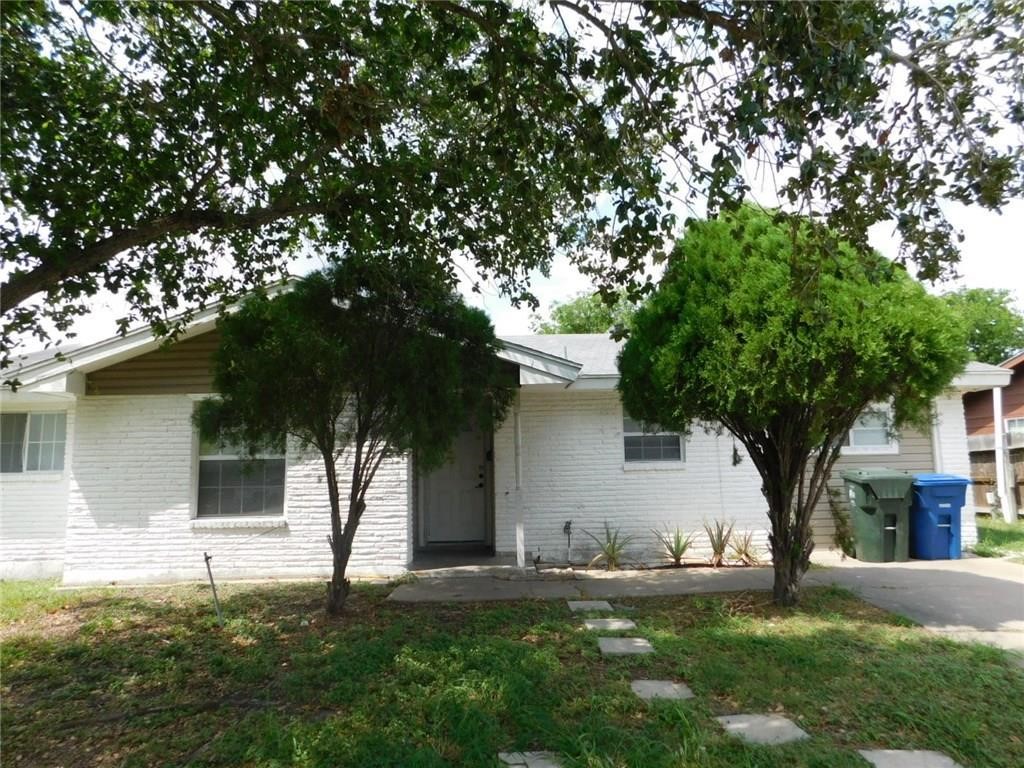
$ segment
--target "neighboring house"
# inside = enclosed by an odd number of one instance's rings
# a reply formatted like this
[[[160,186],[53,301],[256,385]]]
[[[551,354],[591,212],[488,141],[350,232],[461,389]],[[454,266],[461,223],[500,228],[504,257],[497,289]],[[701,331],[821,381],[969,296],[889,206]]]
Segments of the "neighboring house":
[[[200,313],[175,345],[162,348],[146,329],[73,351],[66,360],[44,359],[25,362],[18,374],[22,387],[2,393],[2,474],[0,478],[0,574],[6,578],[61,575],[65,584],[166,581],[205,578],[203,553],[210,553],[219,578],[300,577],[330,573],[329,514],[320,458],[289,446],[283,455],[263,455],[253,471],[243,472],[241,460],[202,441],[190,421],[196,401],[211,396],[210,356],[216,345],[215,312]],[[567,559],[565,523],[572,520],[572,560],[585,560],[595,547],[582,531],[600,532],[604,521],[637,538],[632,555],[652,563],[659,557],[651,529],[668,525],[699,532],[704,521],[734,519],[737,531],[752,531],[763,550],[767,545],[767,518],[757,473],[748,457],[735,464],[733,438],[697,429],[689,436],[650,432],[624,414],[616,390],[618,344],[602,335],[506,336],[500,357],[518,372],[519,389],[513,410],[493,434],[469,428],[456,439],[451,462],[434,472],[419,473],[414,457],[396,456],[381,467],[371,490],[350,563],[352,575],[399,575],[422,553],[455,551],[471,558],[493,551],[527,563],[534,556],[559,563]],[[873,464],[964,473],[968,468],[961,392],[989,386],[990,372],[968,369],[936,403],[940,421],[929,436],[907,432],[892,441],[882,415],[869,415],[851,435],[843,466]],[[814,522],[819,546],[831,545],[831,518],[825,504]],[[964,515],[964,543],[976,540],[972,513]]]
[[[994,388],[992,392],[976,392],[965,394],[964,399],[975,501],[981,509],[989,509],[1000,499],[1004,510],[1011,517],[1023,508],[1024,500],[1024,350],[999,365],[1010,374],[1009,383],[1003,388]]]

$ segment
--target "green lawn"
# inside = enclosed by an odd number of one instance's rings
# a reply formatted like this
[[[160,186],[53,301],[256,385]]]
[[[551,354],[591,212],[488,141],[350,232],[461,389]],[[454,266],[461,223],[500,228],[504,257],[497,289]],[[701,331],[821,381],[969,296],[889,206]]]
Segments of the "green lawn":
[[[387,587],[357,587],[347,617],[329,622],[321,610],[322,584],[226,585],[222,591],[228,625],[217,628],[207,590],[199,587],[52,593],[37,586],[4,585],[2,694],[4,765],[493,766],[499,749],[550,749],[562,754],[565,766],[864,766],[854,749],[866,746],[943,750],[965,766],[1024,766],[1024,672],[1000,650],[942,640],[835,589],[809,591],[800,610],[775,610],[762,594],[629,600],[629,614],[657,650],[652,656],[605,660],[563,601],[409,606],[385,602]],[[808,742],[776,748],[748,748],[724,736],[711,717],[743,711],[785,713],[813,735]],[[648,705],[633,697],[628,682],[635,677],[685,679],[698,696],[693,701]]]
[[[978,542],[974,548],[975,553],[984,557],[1001,557],[1009,555],[1019,555],[1024,557],[1024,520],[1019,520],[1014,523],[1007,523],[999,517],[985,516],[978,516],[976,520],[978,529]]]

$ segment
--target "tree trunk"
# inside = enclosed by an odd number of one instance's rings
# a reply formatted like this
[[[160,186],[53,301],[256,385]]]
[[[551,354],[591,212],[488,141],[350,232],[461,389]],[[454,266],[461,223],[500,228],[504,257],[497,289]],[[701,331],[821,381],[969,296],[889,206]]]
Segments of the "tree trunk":
[[[782,606],[794,606],[799,602],[801,580],[806,570],[799,567],[798,559],[786,554],[779,556],[773,556],[774,579],[773,588],[773,599],[776,604]]]
[[[345,547],[345,534],[342,527],[340,513],[340,502],[333,447],[322,446],[321,450],[324,463],[330,504],[331,526],[331,534],[329,541],[332,552],[332,576],[327,585],[327,595],[326,610],[328,614],[336,616],[341,613],[350,590],[350,584],[345,575],[351,547]]]

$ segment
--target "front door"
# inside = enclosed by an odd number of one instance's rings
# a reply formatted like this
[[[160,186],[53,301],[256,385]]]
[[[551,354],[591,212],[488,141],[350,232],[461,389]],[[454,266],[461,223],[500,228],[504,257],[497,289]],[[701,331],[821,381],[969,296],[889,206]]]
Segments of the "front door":
[[[425,476],[423,480],[424,522],[424,544],[459,543],[485,543],[487,507],[486,502],[486,448],[484,434],[473,426],[462,431],[454,443],[451,460]]]

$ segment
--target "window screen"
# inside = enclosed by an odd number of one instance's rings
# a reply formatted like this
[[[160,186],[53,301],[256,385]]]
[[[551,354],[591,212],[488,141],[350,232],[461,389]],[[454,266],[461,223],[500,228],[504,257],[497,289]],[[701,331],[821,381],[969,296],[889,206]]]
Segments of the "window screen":
[[[679,434],[665,431],[660,425],[643,423],[624,414],[623,423],[625,462],[681,461],[684,459],[683,444]]]
[[[285,472],[285,459],[281,448],[279,454],[262,454],[254,458],[243,458],[243,452],[236,447],[202,439],[200,447],[198,489],[197,516],[283,515]]]
[[[885,410],[868,410],[860,417],[845,438],[844,446],[867,451],[890,448],[893,444],[893,438],[889,413]]]
[[[57,413],[5,414],[0,415],[0,471],[7,473],[63,470],[66,445],[66,413]]]
[[[6,473],[23,472],[24,442],[27,420],[27,414],[6,414],[0,414],[0,472]]]

